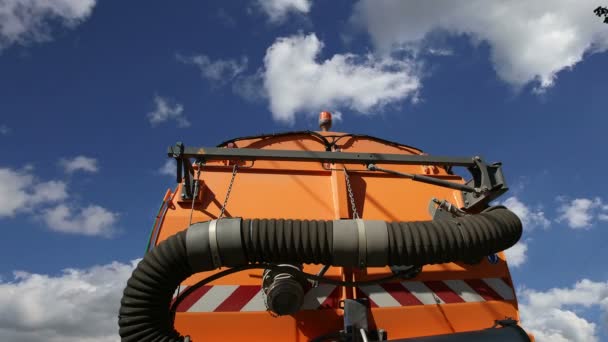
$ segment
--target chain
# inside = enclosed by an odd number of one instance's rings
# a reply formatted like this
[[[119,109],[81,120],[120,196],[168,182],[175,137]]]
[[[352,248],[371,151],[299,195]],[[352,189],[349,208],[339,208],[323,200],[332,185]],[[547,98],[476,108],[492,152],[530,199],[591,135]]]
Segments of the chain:
[[[229,198],[234,182],[237,172],[238,168],[238,164],[234,164],[233,168],[232,177],[228,187],[227,193],[218,218],[219,219],[221,219],[224,215],[224,214]]]
[[[192,223],[192,220],[195,203],[196,200],[199,195],[200,190],[199,189],[201,170],[202,172],[202,161],[198,161],[198,169],[195,182],[194,185],[194,190],[192,196],[192,203],[189,221],[189,225],[193,224]]]
[[[350,181],[348,173],[346,168],[344,168],[344,172],[347,188],[348,193],[351,205],[354,220],[355,219],[359,219],[359,217],[356,206],[354,196],[352,190]]]

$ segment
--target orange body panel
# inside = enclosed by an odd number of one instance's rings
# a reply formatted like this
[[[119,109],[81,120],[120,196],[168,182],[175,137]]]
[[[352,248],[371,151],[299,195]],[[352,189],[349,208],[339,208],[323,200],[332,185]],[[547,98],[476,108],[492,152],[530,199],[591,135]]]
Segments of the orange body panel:
[[[463,206],[461,192],[368,170],[362,165],[326,165],[316,162],[295,162],[257,161],[244,163],[239,168],[226,209],[226,217],[335,220],[352,217],[343,168],[348,170],[358,213],[363,219],[393,221],[431,220],[428,207],[432,198],[445,199],[459,207]],[[311,310],[303,310],[292,316],[274,317],[268,311],[196,312],[178,312],[175,321],[177,330],[192,337],[194,341],[305,341],[343,328],[342,310],[334,307]],[[509,317],[519,319],[515,294],[510,299],[455,303],[437,303],[421,305],[372,307],[370,316],[375,327],[385,329],[390,339],[442,334],[491,328],[495,321]],[[501,279],[512,289],[511,279],[504,254],[500,252],[498,264],[491,264],[485,259],[477,265],[451,263],[425,266],[422,273],[412,280],[420,283],[449,280],[453,281],[466,280]],[[200,178],[204,184],[201,189],[202,201],[196,201],[192,215],[192,223],[216,219],[224,201],[232,173],[232,164],[228,162],[210,162],[204,166]],[[167,214],[158,220],[158,236],[156,244],[179,231],[186,229],[190,225],[191,201],[181,201],[181,184],[175,191],[176,195],[167,198]],[[236,148],[253,148],[295,150],[323,150],[323,146],[308,135],[294,135],[263,139],[240,140],[236,142]],[[421,154],[417,149],[388,144],[363,137],[350,137],[339,140],[338,147],[344,152],[363,152]],[[365,271],[332,267],[326,275],[338,279],[363,280],[392,274],[389,268],[370,268]],[[386,165],[387,168],[403,172],[428,175],[457,182],[464,182],[461,177],[447,173],[444,168],[419,165]],[[261,271],[245,271],[216,280],[210,285],[261,285]],[[342,299],[359,297],[362,292],[351,288],[339,288],[333,293]],[[191,285],[217,271],[195,274],[183,284]],[[305,265],[305,272],[316,273],[321,265]],[[326,136],[342,135],[334,132],[318,132]]]

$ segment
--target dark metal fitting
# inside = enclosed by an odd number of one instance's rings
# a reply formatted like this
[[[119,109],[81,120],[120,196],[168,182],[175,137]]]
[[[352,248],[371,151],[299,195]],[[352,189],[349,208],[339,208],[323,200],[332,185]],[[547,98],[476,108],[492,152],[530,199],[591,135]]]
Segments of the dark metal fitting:
[[[303,303],[305,283],[295,277],[291,274],[280,270],[276,270],[266,269],[263,274],[263,280],[262,289],[265,296],[265,303],[268,310],[279,316],[294,314],[299,311]],[[297,271],[301,271],[301,266],[283,264],[277,266],[292,268]]]

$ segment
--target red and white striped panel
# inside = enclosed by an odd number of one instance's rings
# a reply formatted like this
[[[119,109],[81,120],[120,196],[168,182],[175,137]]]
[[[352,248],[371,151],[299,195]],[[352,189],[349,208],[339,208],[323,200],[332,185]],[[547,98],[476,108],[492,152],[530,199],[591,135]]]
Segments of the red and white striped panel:
[[[357,287],[358,297],[368,297],[371,307],[394,307],[418,305],[429,305],[502,300],[515,300],[515,295],[512,287],[507,279],[495,278],[431,281],[410,281],[386,283],[374,285],[363,286]],[[215,285],[201,287],[184,299],[177,308],[177,312],[245,312],[266,311],[263,294],[260,285]],[[339,289],[335,285],[322,284],[308,290],[305,295],[302,310],[313,310],[327,308],[338,308],[340,299]],[[180,293],[188,288],[180,286]]]
[[[394,307],[418,305],[429,305],[502,300],[515,300],[514,292],[507,279],[495,278],[484,278],[482,279],[450,280],[434,281],[410,281],[387,283],[358,287],[358,295],[369,299],[371,307]]]
[[[183,300],[177,308],[177,312],[244,312],[267,311],[261,286],[255,285],[215,285],[213,286],[203,286],[195,291]],[[333,285],[321,284],[317,287],[307,290],[303,301],[302,310],[313,310],[325,308],[337,308],[340,299],[338,288]],[[180,293],[188,288],[180,286]]]

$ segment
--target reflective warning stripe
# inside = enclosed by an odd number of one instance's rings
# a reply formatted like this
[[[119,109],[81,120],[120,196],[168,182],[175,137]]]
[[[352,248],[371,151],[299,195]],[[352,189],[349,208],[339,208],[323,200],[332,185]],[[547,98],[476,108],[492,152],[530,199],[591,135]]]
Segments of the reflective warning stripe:
[[[515,299],[515,295],[512,287],[508,284],[503,279],[499,278],[483,278],[483,281],[488,285],[499,295],[506,300],[511,300]]]
[[[408,281],[400,283],[414,296],[423,304],[427,305],[436,304],[444,304],[445,302],[435,295],[423,282],[415,281]]]
[[[177,308],[177,312],[246,312],[267,311],[263,292],[260,286],[254,285],[215,285],[213,286],[203,286],[197,289],[183,300]],[[322,308],[337,308],[339,300],[339,290],[335,285],[321,284],[317,287],[311,288],[307,290],[303,300],[302,310],[314,310]],[[180,287],[180,293],[183,293],[188,287]]]
[[[178,306],[176,311],[181,312],[185,312],[200,299],[211,287],[209,286],[204,286],[197,289],[185,298],[184,299]]]
[[[515,295],[508,279],[496,278],[484,278],[482,279],[468,279],[432,281],[407,281],[361,286],[356,289],[357,297],[368,298],[371,308],[382,307],[392,307],[480,302],[502,300],[515,300]],[[177,309],[178,312],[253,312],[266,311],[263,292],[260,286],[254,285],[215,285],[200,287],[183,299]],[[325,308],[338,308],[341,294],[340,287],[327,284],[320,285],[306,290],[301,310],[315,310]],[[186,291],[188,287],[180,287],[180,293]]]
[[[190,312],[212,312],[224,302],[239,286],[235,285],[224,285],[220,286],[210,286],[210,289],[197,301],[186,311]]]
[[[482,302],[486,300],[465,282],[462,280],[446,280],[445,282],[447,286],[451,289],[466,302]]]
[[[357,295],[368,299],[372,308],[379,307],[389,307],[423,305],[429,305],[478,302],[501,300],[514,300],[515,296],[512,287],[502,278],[485,278],[479,279],[428,281],[406,281],[398,283],[394,282],[374,285],[362,286],[357,289]]]
[[[480,279],[469,279],[465,282],[470,286],[480,295],[487,301],[494,300],[501,300],[504,298],[494,291],[487,283]]]
[[[260,290],[258,286],[239,286],[236,290],[217,307],[214,311],[218,312],[222,312],[239,311],[247,304],[251,301]]]
[[[463,299],[450,289],[445,282],[441,281],[428,281],[424,283],[430,288],[432,292],[440,298],[446,303],[456,303],[465,302],[465,300]]]
[[[304,297],[303,302],[301,309],[304,310],[314,310],[325,304],[330,304],[325,302],[336,289],[336,286],[327,284],[319,284],[319,286],[312,288],[308,291]]]
[[[251,311],[265,311],[266,307],[264,299],[264,294],[261,288],[262,287],[257,286],[258,290],[254,297],[250,300],[242,307],[240,311],[248,312]]]
[[[382,287],[394,298],[398,301],[401,306],[415,305],[419,305],[423,304],[417,297],[407,290],[404,291],[404,287],[399,283],[385,283]]]
[[[358,287],[369,299],[375,306],[382,307],[397,307],[402,306],[395,298],[380,285],[370,285]]]

